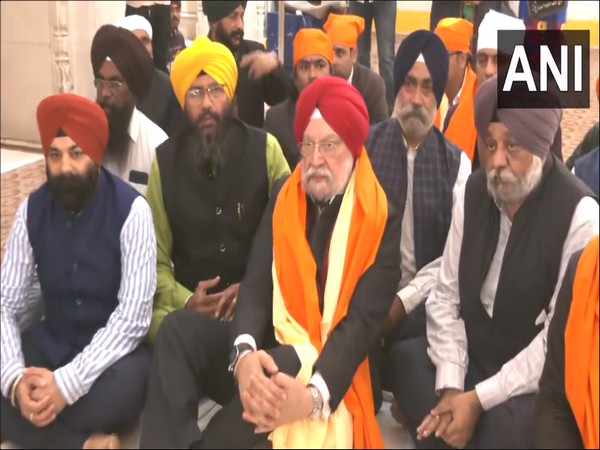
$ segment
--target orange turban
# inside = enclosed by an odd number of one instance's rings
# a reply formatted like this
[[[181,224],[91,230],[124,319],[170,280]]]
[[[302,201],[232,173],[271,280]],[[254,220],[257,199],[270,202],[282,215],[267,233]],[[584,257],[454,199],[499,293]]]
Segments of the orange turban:
[[[329,37],[334,45],[344,45],[352,48],[356,48],[358,38],[362,33],[365,27],[365,22],[363,18],[355,15],[342,15],[331,13],[323,27]]]
[[[313,28],[304,28],[297,31],[293,44],[293,64],[296,65],[298,61],[310,55],[319,55],[325,57],[331,64],[333,61],[333,46],[330,39],[322,30]]]
[[[63,93],[47,96],[37,107],[37,119],[43,150],[47,157],[51,143],[61,129],[69,137],[93,160],[96,165],[100,164],[106,148],[108,139],[108,124],[106,115],[100,106],[87,98],[71,93]]]
[[[442,40],[446,48],[450,52],[461,52],[471,54],[470,48],[470,44],[473,34],[473,24],[464,19],[451,17],[440,20],[435,30],[435,34]]]

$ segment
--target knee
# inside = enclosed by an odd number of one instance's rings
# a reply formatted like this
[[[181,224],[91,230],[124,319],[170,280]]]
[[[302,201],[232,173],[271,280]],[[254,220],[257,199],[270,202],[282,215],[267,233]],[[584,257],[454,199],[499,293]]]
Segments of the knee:
[[[178,309],[171,312],[165,316],[157,331],[156,340],[156,344],[167,341],[170,341],[178,335],[182,329],[187,329],[185,324],[190,321],[190,315],[198,313],[185,309]]]

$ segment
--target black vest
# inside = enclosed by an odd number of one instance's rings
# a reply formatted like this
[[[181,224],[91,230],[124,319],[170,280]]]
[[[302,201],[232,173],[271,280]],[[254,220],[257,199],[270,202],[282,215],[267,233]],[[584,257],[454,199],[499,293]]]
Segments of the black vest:
[[[417,271],[442,255],[451,221],[453,201],[453,190],[460,164],[461,150],[445,138],[437,128],[432,127],[416,154],[413,176],[413,203],[415,258]],[[394,117],[372,127],[365,145],[368,151],[374,171],[388,198],[402,215],[404,213],[407,193],[407,152],[399,123]]]
[[[461,315],[466,327],[469,356],[488,376],[497,373],[503,365],[525,348],[542,329],[544,324],[534,325],[542,310],[547,311],[558,279],[563,247],[577,205],[584,196],[593,195],[554,155],[548,154],[540,184],[529,196],[515,214],[503,259],[493,307],[493,318],[488,317],[481,300],[481,289],[495,252],[500,231],[500,212],[487,190],[486,172],[481,169],[472,174],[466,184],[463,238],[459,266],[459,288]]]
[[[194,167],[189,149],[191,136],[178,136],[165,142],[156,151],[161,179],[163,200],[173,238],[171,258],[174,266],[175,280],[193,292],[199,281],[220,276],[220,284],[209,292],[217,292],[232,284],[240,282],[244,274],[253,239],[269,197],[268,175],[266,165],[266,133],[235,120],[230,128],[224,147],[224,160],[219,165],[216,177],[208,167],[201,171]]]

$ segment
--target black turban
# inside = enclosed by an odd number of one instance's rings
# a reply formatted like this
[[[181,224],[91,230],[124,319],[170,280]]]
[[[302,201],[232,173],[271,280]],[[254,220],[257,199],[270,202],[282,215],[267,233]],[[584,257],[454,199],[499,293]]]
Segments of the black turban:
[[[398,92],[403,84],[406,76],[413,66],[420,54],[422,54],[429,72],[432,80],[434,93],[438,108],[441,103],[445,88],[448,76],[449,57],[445,46],[441,39],[434,33],[426,30],[417,30],[408,35],[402,42],[396,54],[394,65],[394,95],[397,96]]]
[[[202,1],[202,2],[203,13],[207,16],[209,23],[215,23],[219,21],[234,11],[237,7],[241,5],[246,10],[247,1]]]
[[[103,63],[109,58],[115,65],[126,82],[129,89],[134,96],[138,100],[146,95],[150,88],[152,81],[154,69],[154,64],[152,59],[142,43],[131,31],[111,25],[103,25],[96,33],[93,39],[91,47],[91,59],[94,75],[98,75]]]
[[[505,125],[510,133],[523,148],[542,159],[551,150],[560,152],[561,137],[560,124],[562,116],[562,111],[556,98],[547,93],[529,93],[525,88],[513,94],[519,96],[525,104],[529,100],[534,100],[540,106],[545,106],[538,108],[498,108],[497,98],[498,84],[498,76],[494,76],[480,85],[474,99],[474,112],[476,128],[479,136],[483,138],[488,135],[489,123],[497,119]]]

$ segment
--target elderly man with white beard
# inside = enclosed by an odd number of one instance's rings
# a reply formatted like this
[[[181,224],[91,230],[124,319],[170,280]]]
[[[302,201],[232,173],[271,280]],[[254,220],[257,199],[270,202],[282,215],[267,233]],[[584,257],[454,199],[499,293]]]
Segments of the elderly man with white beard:
[[[448,53],[441,39],[431,31],[418,30],[406,37],[397,51],[394,69],[394,80],[396,100],[392,118],[373,126],[366,144],[376,174],[389,199],[403,215],[400,248],[402,277],[383,334],[388,351],[397,342],[425,335],[425,301],[435,282],[451,220],[454,191],[465,183],[471,172],[471,164],[467,155],[451,142],[433,125],[438,107],[443,96],[448,74]],[[387,381],[390,373],[382,373],[383,387],[389,389]],[[380,378],[374,372],[372,378]]]
[[[407,341],[395,348],[393,354],[396,383],[394,393],[420,446],[427,448],[468,447],[477,448],[534,448],[534,400],[545,359],[545,342],[558,291],[571,255],[585,246],[591,237],[598,234],[598,206],[591,191],[570,173],[550,149],[561,120],[561,111],[549,103],[545,109],[499,109],[496,102],[498,78],[494,77],[479,86],[474,102],[479,147],[487,152],[484,168],[474,172],[456,198],[451,225],[436,284],[426,304],[427,322],[427,339]]]

